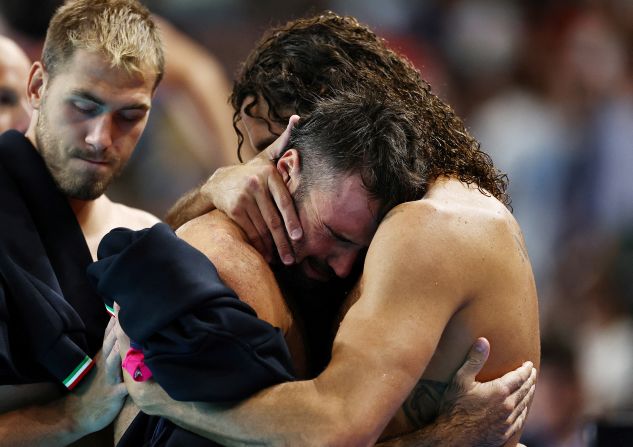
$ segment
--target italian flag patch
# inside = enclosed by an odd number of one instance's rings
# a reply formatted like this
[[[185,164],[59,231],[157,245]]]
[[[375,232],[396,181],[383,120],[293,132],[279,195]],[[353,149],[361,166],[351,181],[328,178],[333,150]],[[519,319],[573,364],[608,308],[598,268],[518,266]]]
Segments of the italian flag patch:
[[[87,373],[94,365],[94,360],[87,356],[86,356],[78,366],[63,380],[63,384],[71,391]]]
[[[109,314],[113,317],[115,317],[115,315],[114,308],[110,306],[107,304],[105,304],[106,309]]]

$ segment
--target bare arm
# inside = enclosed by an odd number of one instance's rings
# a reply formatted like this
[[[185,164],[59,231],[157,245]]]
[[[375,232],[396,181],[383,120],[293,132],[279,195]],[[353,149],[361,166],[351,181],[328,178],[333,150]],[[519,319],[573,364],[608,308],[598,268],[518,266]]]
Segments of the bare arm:
[[[113,321],[106,330],[102,352],[97,355],[95,368],[72,393],[44,404],[34,403],[0,414],[0,446],[63,446],[75,441],[86,435],[102,429],[113,420],[120,410],[127,392],[120,378],[120,358],[118,349],[115,345],[116,340]],[[3,389],[14,396],[21,391],[15,387]],[[23,388],[22,400],[28,399],[23,393],[29,388]]]
[[[506,374],[502,377],[489,382],[479,383],[475,378],[483,367],[490,351],[490,346],[486,339],[480,338],[472,347],[463,366],[459,369],[444,395],[439,417],[431,424],[413,432],[378,444],[382,447],[421,447],[442,445],[447,447],[480,446],[501,446],[522,429],[527,417],[527,411],[534,395],[536,379],[536,370],[529,361],[519,368]]]
[[[228,102],[230,91],[230,82],[221,63],[205,48],[161,18],[154,17],[158,24],[165,49],[166,63],[165,83],[170,86],[180,88],[194,104],[197,115],[201,117],[203,131],[211,129],[216,140],[219,150],[216,154],[209,154],[208,150],[202,151],[201,156],[207,158],[211,155],[215,156],[215,166],[221,166],[234,164],[238,162],[236,147],[237,138],[233,129],[232,117],[233,111]],[[196,132],[195,128],[190,132]]]
[[[130,393],[145,412],[165,416],[185,428],[226,445],[239,445],[256,441],[266,445],[370,445],[376,440],[389,420],[416,383],[434,351],[442,330],[452,313],[455,304],[423,313],[419,312],[420,300],[426,291],[402,278],[417,278],[401,270],[409,268],[417,272],[425,271],[408,259],[395,259],[390,256],[403,253],[401,244],[408,245],[411,241],[404,240],[377,255],[368,253],[366,267],[370,279],[363,288],[362,296],[347,314],[335,341],[332,360],[326,371],[315,380],[282,384],[266,389],[249,399],[230,407],[199,403],[179,403],[170,401],[157,386],[141,387],[130,383]],[[462,414],[458,410],[469,407],[467,403],[453,408],[446,417],[438,420],[434,429],[421,432],[431,444],[440,438],[443,445],[468,445],[473,441],[468,431],[460,437],[453,431],[462,419],[473,421],[472,414]],[[532,367],[525,365],[513,388],[490,394],[502,402],[519,387],[522,394],[514,395],[515,403],[530,392],[531,386],[523,389],[519,386],[529,375]],[[505,405],[493,421],[502,421],[501,436],[522,423],[523,408],[516,404],[517,413],[506,426]],[[455,279],[443,277],[429,265],[424,265],[431,275],[449,284]],[[451,297],[441,296],[438,300],[450,304]],[[490,421],[481,415],[475,415],[481,420]],[[433,290],[433,297],[439,296],[438,290]],[[471,383],[477,384],[472,373]],[[425,281],[431,288],[433,281]]]
[[[483,353],[474,349],[469,354],[465,364],[458,372],[454,384],[447,397],[446,409],[434,423],[412,433],[377,444],[382,447],[429,447],[441,445],[448,447],[476,447],[489,445],[494,446],[501,445],[522,428],[526,418],[527,408],[533,397],[536,378],[536,370],[527,364],[491,382],[479,383],[474,378],[481,369],[487,357],[487,351]],[[210,439],[223,442],[227,445],[243,445],[244,439],[238,437],[228,440],[226,431],[222,437],[212,429],[215,417],[230,417],[230,408],[204,403],[192,403],[176,402],[170,399],[158,385],[148,383],[142,386],[126,376],[131,395],[142,403],[144,411],[149,414],[170,415],[175,422],[189,421],[177,424]],[[263,445],[275,445],[276,441],[259,437],[259,442]],[[127,344],[127,338],[120,332],[120,339]],[[311,445],[307,441],[300,445]]]
[[[229,408],[195,403],[185,404],[149,405],[130,387],[130,393],[145,411],[158,413],[189,429],[226,445],[235,445],[256,440],[265,444],[310,445],[369,445],[374,443],[391,417],[400,406],[421,375],[434,350],[445,323],[451,315],[451,307],[447,307],[418,317],[418,293],[414,294],[409,281],[401,281],[397,284],[385,278],[397,272],[390,270],[403,268],[396,262],[388,262],[385,270],[384,256],[372,255],[370,248],[365,267],[369,278],[362,290],[362,296],[346,315],[335,340],[330,366],[313,381],[286,383],[266,389],[249,399]],[[421,327],[434,329],[432,334],[422,333]]]

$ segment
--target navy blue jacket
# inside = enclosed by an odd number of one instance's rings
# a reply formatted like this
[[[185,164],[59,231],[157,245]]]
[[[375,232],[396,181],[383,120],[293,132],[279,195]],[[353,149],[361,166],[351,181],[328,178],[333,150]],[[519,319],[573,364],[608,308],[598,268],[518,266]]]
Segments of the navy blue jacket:
[[[147,230],[135,231],[121,228],[113,230],[101,241],[98,252],[99,261],[88,267],[88,273],[108,307],[115,301],[120,305],[119,323],[129,337],[142,347],[146,363],[158,383],[173,399],[187,401],[231,402],[245,398],[268,386],[295,379],[290,356],[281,331],[257,317],[255,311],[222,282],[214,266],[206,256],[175,235],[167,225],[160,223]],[[178,445],[177,439],[186,439],[189,446],[196,439],[203,445],[216,445],[158,419],[141,415],[133,424],[120,445],[139,445],[139,438],[148,443],[147,436],[152,436],[148,445]],[[170,432],[167,437],[161,427]]]
[[[88,281],[85,270],[92,260],[80,227],[65,196],[58,190],[41,157],[25,136],[17,131],[8,131],[0,136],[0,384],[18,384],[53,381],[72,387],[79,381],[72,374],[80,364],[88,367],[90,358],[101,348],[105,328],[109,319],[101,301]]]

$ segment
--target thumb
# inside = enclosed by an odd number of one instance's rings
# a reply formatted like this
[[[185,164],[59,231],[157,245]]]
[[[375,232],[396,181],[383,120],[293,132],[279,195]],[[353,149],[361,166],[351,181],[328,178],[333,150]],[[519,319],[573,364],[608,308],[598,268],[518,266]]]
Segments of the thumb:
[[[289,119],[288,125],[284,131],[271,145],[267,147],[264,151],[267,157],[272,160],[278,157],[283,150],[287,145],[289,141],[292,128],[296,125],[300,118],[298,115],[292,115]]]
[[[468,353],[464,363],[458,371],[457,370],[456,376],[458,380],[468,384],[475,382],[475,378],[480,372],[488,358],[490,351],[490,344],[486,338],[480,337],[475,342]]]

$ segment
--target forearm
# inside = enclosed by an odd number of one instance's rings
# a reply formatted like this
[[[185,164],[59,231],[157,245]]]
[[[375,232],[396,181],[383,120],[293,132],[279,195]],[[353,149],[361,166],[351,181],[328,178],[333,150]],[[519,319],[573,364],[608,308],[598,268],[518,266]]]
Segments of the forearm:
[[[496,430],[487,425],[481,425],[479,421],[457,411],[453,411],[449,413],[439,415],[433,423],[407,434],[378,443],[377,446],[383,447],[489,447],[501,445],[508,446],[516,446],[519,438],[518,434],[506,442],[491,440],[489,435]]]
[[[353,336],[348,332],[357,327],[349,322],[342,324],[333,348],[332,359],[327,369],[314,380],[285,383],[268,388],[229,408],[199,404],[164,405],[164,401],[153,406],[159,414],[170,419],[184,428],[225,445],[242,445],[258,442],[264,445],[368,446],[374,444],[395,412],[399,408],[415,377],[405,369],[385,365],[381,361],[384,355],[377,359],[368,350],[356,347],[359,343],[346,343]],[[363,331],[362,336],[366,339],[372,338]],[[443,440],[441,432],[436,438]]]
[[[225,68],[219,60],[204,47],[164,21],[160,21],[167,58],[167,67],[165,82],[174,85],[185,92],[196,106],[196,110],[208,128],[212,129],[217,140],[218,150],[212,154],[215,160],[214,165],[219,166],[238,163],[236,147],[237,138],[233,128],[233,110],[228,101],[231,88],[230,80],[226,73]]]
[[[117,417],[114,421],[114,441],[115,445],[117,444],[135,418],[139,413],[139,409],[134,403],[132,399],[128,397],[121,411]]]
[[[253,444],[264,445],[275,445],[273,441],[269,439],[266,433],[253,434],[248,432],[249,426],[235,426],[235,422],[239,420],[230,407],[198,402],[179,402],[173,401],[161,409],[160,414],[182,428],[219,443],[227,447]]]
[[[283,384],[268,389],[242,402],[232,405],[167,401],[155,406],[156,411],[150,413],[163,416],[185,429],[226,446],[261,445],[295,445],[299,446],[348,445],[343,438],[337,439],[336,417],[332,417],[336,410],[326,408],[323,402],[302,398],[301,390],[305,390],[304,382]],[[335,439],[339,444],[334,443]]]
[[[168,212],[165,217],[165,221],[172,229],[176,229],[185,223],[216,208],[210,199],[203,194],[202,187],[197,187],[186,194],[178,200]]]
[[[76,423],[65,410],[65,399],[63,398],[44,405],[35,405],[5,413],[0,415],[0,446],[10,446],[14,447],[25,446],[46,446],[50,447],[67,445],[88,434],[81,431]]]
[[[261,445],[334,446],[358,446],[373,445],[379,434],[358,423],[359,419],[352,416],[349,408],[344,407],[345,400],[319,395],[319,387],[312,382],[290,382],[271,387],[245,400],[233,405],[222,405],[199,402],[177,402],[169,399],[165,392],[160,390],[161,397],[157,398],[156,391],[152,391],[152,405],[143,405],[142,396],[139,402],[141,409],[149,414],[163,416],[183,428],[206,438],[227,446]]]
[[[233,111],[228,102],[231,86],[221,64],[213,57],[206,53],[199,52],[196,56],[197,63],[196,70],[187,70],[183,78],[183,86],[190,94],[204,120],[214,130],[218,143],[218,153],[214,155],[219,158],[216,162],[217,167],[236,164],[240,161],[237,156],[237,138],[232,122]]]
[[[457,426],[452,422],[450,418],[440,415],[433,423],[410,433],[378,443],[377,446],[384,447],[465,447],[478,445],[476,440],[464,439],[464,429]]]

